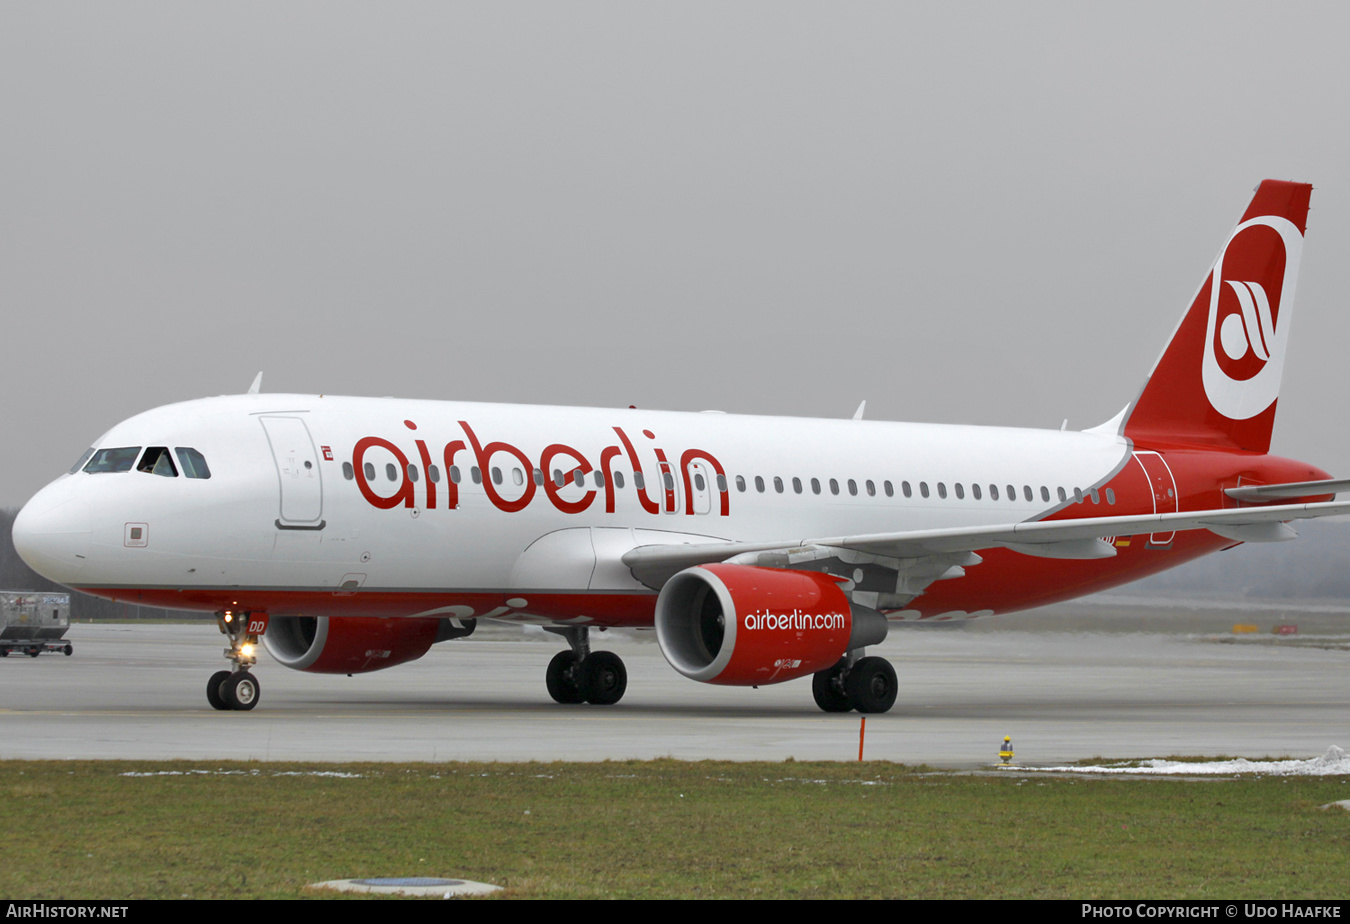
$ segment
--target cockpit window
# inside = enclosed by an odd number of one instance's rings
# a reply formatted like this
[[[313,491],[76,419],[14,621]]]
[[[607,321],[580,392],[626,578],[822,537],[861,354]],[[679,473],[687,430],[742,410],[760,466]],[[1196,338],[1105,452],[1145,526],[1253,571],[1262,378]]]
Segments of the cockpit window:
[[[170,453],[168,447],[148,447],[137,466],[137,471],[168,477],[177,477],[177,472]]]
[[[188,478],[194,478],[207,479],[211,477],[210,471],[202,454],[193,448],[185,447],[177,447],[175,451],[178,457],[184,476]]]
[[[81,470],[93,455],[95,451],[95,448],[91,448],[84,452],[84,453],[69,471],[69,474],[73,474]]]
[[[140,452],[141,447],[122,447],[97,450],[83,469],[86,473],[108,473],[127,472],[131,470]]]

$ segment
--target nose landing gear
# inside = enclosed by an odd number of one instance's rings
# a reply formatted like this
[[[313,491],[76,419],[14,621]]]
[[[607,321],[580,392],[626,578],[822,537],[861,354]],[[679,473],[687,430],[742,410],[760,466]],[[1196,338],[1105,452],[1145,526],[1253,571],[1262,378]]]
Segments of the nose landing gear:
[[[234,671],[217,671],[208,681],[206,693],[209,704],[215,709],[245,711],[253,709],[260,698],[260,683],[250,670],[256,663],[256,648],[258,641],[258,627],[252,614],[225,611],[217,614],[218,626],[230,643],[223,653],[234,665]],[[265,626],[265,620],[259,624]]]

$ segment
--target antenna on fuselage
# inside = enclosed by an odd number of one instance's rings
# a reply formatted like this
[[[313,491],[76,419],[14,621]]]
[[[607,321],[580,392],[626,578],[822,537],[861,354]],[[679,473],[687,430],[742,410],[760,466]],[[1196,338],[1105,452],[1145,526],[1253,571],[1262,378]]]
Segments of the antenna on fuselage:
[[[857,420],[862,420],[866,403],[864,399],[858,407],[853,416],[852,419]]]
[[[263,376],[263,372],[259,371],[252,382],[246,394],[255,395],[260,393],[261,384]]]

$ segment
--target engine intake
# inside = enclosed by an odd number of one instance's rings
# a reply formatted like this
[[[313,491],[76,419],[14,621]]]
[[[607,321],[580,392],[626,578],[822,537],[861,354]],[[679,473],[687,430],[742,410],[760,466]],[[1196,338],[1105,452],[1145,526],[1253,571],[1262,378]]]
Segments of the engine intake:
[[[658,596],[655,621],[660,647],[668,663],[684,676],[703,682],[730,685],[755,685],[782,682],[824,670],[838,662],[851,645],[855,616],[837,578],[821,573],[724,564],[706,564],[683,570],[666,582]]]

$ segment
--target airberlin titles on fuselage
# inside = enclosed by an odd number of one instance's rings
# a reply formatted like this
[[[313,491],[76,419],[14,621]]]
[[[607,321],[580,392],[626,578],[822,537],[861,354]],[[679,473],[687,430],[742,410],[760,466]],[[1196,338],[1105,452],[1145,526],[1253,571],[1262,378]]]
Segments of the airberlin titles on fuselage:
[[[598,470],[580,450],[563,443],[551,443],[541,451],[537,465],[519,447],[503,441],[483,442],[468,421],[457,421],[465,438],[449,440],[434,453],[424,438],[414,438],[415,456],[427,477],[418,479],[412,472],[413,458],[389,438],[369,435],[358,440],[352,449],[352,474],[364,499],[377,509],[416,508],[419,484],[426,509],[457,509],[459,502],[459,460],[471,457],[486,497],[499,510],[510,513],[522,511],[535,499],[539,488],[558,511],[576,515],[589,509],[603,492],[605,513],[616,512],[616,491],[625,488],[621,479],[625,471],[632,471],[637,499],[648,514],[677,513],[676,477],[682,480],[684,513],[694,515],[696,493],[715,492],[721,501],[713,507],[722,516],[729,515],[729,487],[723,465],[710,452],[692,447],[680,454],[677,472],[662,447],[651,447],[656,459],[658,501],[648,496],[646,475],[633,442],[621,427],[613,427],[619,443],[600,449]],[[366,454],[375,447],[390,453],[397,462],[396,490],[387,496],[377,491],[367,470]],[[519,481],[511,485],[491,463],[501,453],[511,457],[518,463]],[[716,475],[695,491],[695,480],[703,480],[702,474],[690,470],[697,463],[707,464]],[[578,499],[568,500],[561,493],[569,485],[586,488]],[[625,455],[628,465],[615,472],[615,460]],[[411,431],[417,431],[417,423],[406,419],[403,424]],[[442,462],[447,476],[442,480],[435,462]],[[656,440],[651,430],[641,431],[648,440]]]

